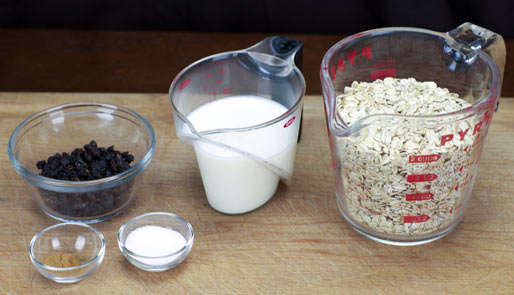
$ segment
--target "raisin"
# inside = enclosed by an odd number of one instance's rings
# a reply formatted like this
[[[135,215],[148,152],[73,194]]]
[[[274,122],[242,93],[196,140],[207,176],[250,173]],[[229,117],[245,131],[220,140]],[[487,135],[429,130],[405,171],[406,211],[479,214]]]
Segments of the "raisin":
[[[46,161],[42,160],[40,161],[38,161],[36,165],[38,169],[43,170],[46,164]]]
[[[115,175],[130,169],[130,163],[134,161],[134,156],[128,152],[122,152],[115,150],[114,146],[105,147],[98,147],[96,141],[92,140],[89,144],[85,144],[82,148],[76,148],[69,154],[65,152],[61,154],[57,153],[46,160],[41,160],[36,163],[37,168],[41,171],[40,175],[55,179],[73,181],[82,181],[99,179]],[[62,215],[69,217],[88,217],[106,215],[122,206],[126,205],[131,194],[132,187],[134,182],[133,179],[119,186],[96,192],[82,193],[64,193],[38,189],[46,206]]]

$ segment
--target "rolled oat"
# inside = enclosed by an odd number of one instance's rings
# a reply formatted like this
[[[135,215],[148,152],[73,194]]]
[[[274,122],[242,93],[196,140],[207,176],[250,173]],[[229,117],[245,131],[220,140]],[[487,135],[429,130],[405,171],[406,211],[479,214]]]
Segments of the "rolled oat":
[[[353,82],[350,87],[345,87],[344,93],[337,97],[337,109],[340,117],[349,128],[357,128],[353,125],[362,125],[349,136],[337,137],[336,142],[338,155],[341,163],[341,174],[344,196],[338,195],[338,202],[355,221],[374,230],[385,233],[404,235],[416,235],[430,233],[448,225],[456,218],[455,209],[465,201],[461,198],[469,196],[458,189],[459,185],[465,182],[470,173],[461,167],[472,161],[469,147],[474,141],[472,129],[477,119],[467,117],[454,123],[438,124],[426,124],[426,120],[417,124],[416,118],[391,116],[387,119],[375,120],[369,115],[388,114],[415,116],[426,116],[454,112],[470,106],[468,102],[433,82],[419,82],[412,78],[406,79],[387,78],[369,83],[365,82]],[[444,138],[443,134],[458,134],[457,138]],[[356,122],[365,117],[364,121]]]

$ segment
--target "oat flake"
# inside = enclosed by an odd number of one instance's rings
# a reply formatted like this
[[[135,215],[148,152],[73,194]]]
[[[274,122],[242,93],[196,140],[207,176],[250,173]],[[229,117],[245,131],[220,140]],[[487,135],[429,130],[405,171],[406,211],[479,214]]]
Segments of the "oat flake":
[[[461,169],[463,163],[470,163],[471,153],[466,147],[473,143],[472,132],[467,132],[461,140],[451,140],[441,146],[441,135],[446,134],[456,134],[457,130],[465,130],[472,127],[476,122],[476,118],[468,118],[452,124],[433,124],[429,126],[414,124],[412,119],[393,117],[394,122],[387,124],[376,122],[347,137],[337,137],[336,142],[339,159],[342,164],[341,173],[344,196],[338,196],[338,201],[355,221],[374,230],[385,233],[404,235],[416,235],[430,233],[450,224],[458,216],[451,211],[461,202],[464,194],[454,188],[465,181],[467,173]],[[372,82],[353,82],[350,87],[345,87],[344,93],[337,97],[337,110],[344,123],[349,126],[364,117],[375,114],[389,114],[421,116],[442,114],[457,111],[471,105],[447,89],[440,88],[433,82],[419,82],[412,78],[404,79],[386,78]],[[407,175],[434,174],[438,178],[428,182],[409,182]],[[433,162],[408,163],[411,155],[436,155]],[[418,222],[407,222],[405,216],[429,216],[429,220]],[[418,195],[417,200],[408,200],[407,195]]]

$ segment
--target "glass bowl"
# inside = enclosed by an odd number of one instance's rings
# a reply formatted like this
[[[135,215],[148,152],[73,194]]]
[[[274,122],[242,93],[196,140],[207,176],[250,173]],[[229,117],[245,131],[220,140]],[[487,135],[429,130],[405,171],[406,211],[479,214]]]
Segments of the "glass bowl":
[[[15,171],[23,178],[30,193],[44,213],[58,220],[91,223],[100,222],[113,217],[127,208],[135,196],[145,169],[152,160],[155,146],[155,135],[152,127],[147,120],[137,113],[127,108],[119,106],[92,102],[84,102],[61,105],[39,112],[24,120],[13,132],[8,142],[8,154]],[[88,143],[94,139],[100,148],[114,145],[114,149],[131,153],[135,159],[130,168],[120,174],[95,180],[81,181],[58,180],[40,176],[35,163],[57,153],[69,152]]]
[[[194,239],[194,231],[190,223],[180,216],[171,213],[163,212],[153,212],[144,214],[131,219],[121,226],[118,233],[118,244],[122,253],[129,262],[140,269],[153,272],[161,272],[175,267],[181,263],[188,255],[192,247]],[[133,252],[126,247],[126,242],[127,238],[132,231],[145,226],[158,226],[174,230],[182,235],[185,240],[185,244],[181,249],[163,256],[145,256]]]
[[[60,223],[46,228],[34,236],[30,243],[29,250],[29,255],[32,262],[35,267],[42,275],[51,280],[60,283],[75,283],[89,276],[99,267],[103,260],[105,253],[106,242],[102,234],[91,226],[81,223]],[[80,265],[70,267],[55,267],[44,263],[46,257],[58,253],[65,253],[74,257]]]

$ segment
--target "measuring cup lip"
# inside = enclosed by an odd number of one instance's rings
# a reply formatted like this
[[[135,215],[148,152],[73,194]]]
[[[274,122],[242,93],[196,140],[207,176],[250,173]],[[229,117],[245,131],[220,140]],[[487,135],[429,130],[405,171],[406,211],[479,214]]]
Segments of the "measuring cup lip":
[[[491,91],[486,95],[472,104],[472,105],[455,112],[432,115],[415,116],[409,115],[387,114],[377,114],[365,116],[348,126],[343,122],[340,130],[330,123],[334,121],[334,113],[336,100],[335,97],[335,90],[330,75],[329,62],[338,50],[356,40],[365,37],[373,37],[393,32],[414,32],[435,35],[447,40],[454,40],[446,33],[439,32],[420,28],[404,27],[386,27],[366,31],[349,36],[341,40],[332,46],[325,54],[322,60],[320,71],[320,77],[324,99],[327,124],[331,132],[338,136],[348,136],[353,131],[353,125],[360,125],[365,120],[369,118],[393,118],[432,119],[436,118],[447,119],[448,123],[454,120],[459,120],[491,107],[499,96],[501,84],[501,77],[498,67],[490,56],[486,52],[481,49],[476,50],[479,58],[483,60],[491,71],[492,79]]]
[[[230,132],[241,132],[253,130],[272,125],[283,120],[296,111],[301,104],[305,95],[306,89],[306,84],[305,79],[302,73],[294,63],[294,61],[291,65],[295,74],[300,80],[302,90],[295,102],[286,112],[271,120],[255,125],[237,128],[228,128],[207,130],[199,133],[194,127],[184,114],[179,111],[172,98],[174,89],[176,88],[179,80],[187,72],[201,63],[211,60],[218,60],[233,57],[239,54],[247,54],[248,52],[246,48],[241,50],[229,51],[208,56],[198,60],[187,66],[176,75],[171,84],[169,89],[168,96],[174,112],[179,118],[185,122],[194,134],[201,134],[205,135],[210,134]],[[274,56],[280,59],[282,58]]]
[[[426,29],[410,27],[384,27],[365,31],[351,35],[339,41],[331,47],[329,49],[325,54],[322,60],[320,71],[320,77],[323,82],[327,83],[327,85],[331,85],[331,81],[329,73],[329,61],[333,56],[337,50],[355,40],[365,37],[372,37],[393,32],[399,32],[403,31],[410,32],[416,32],[430,34],[434,35],[438,35],[445,38],[449,38],[443,33]]]

